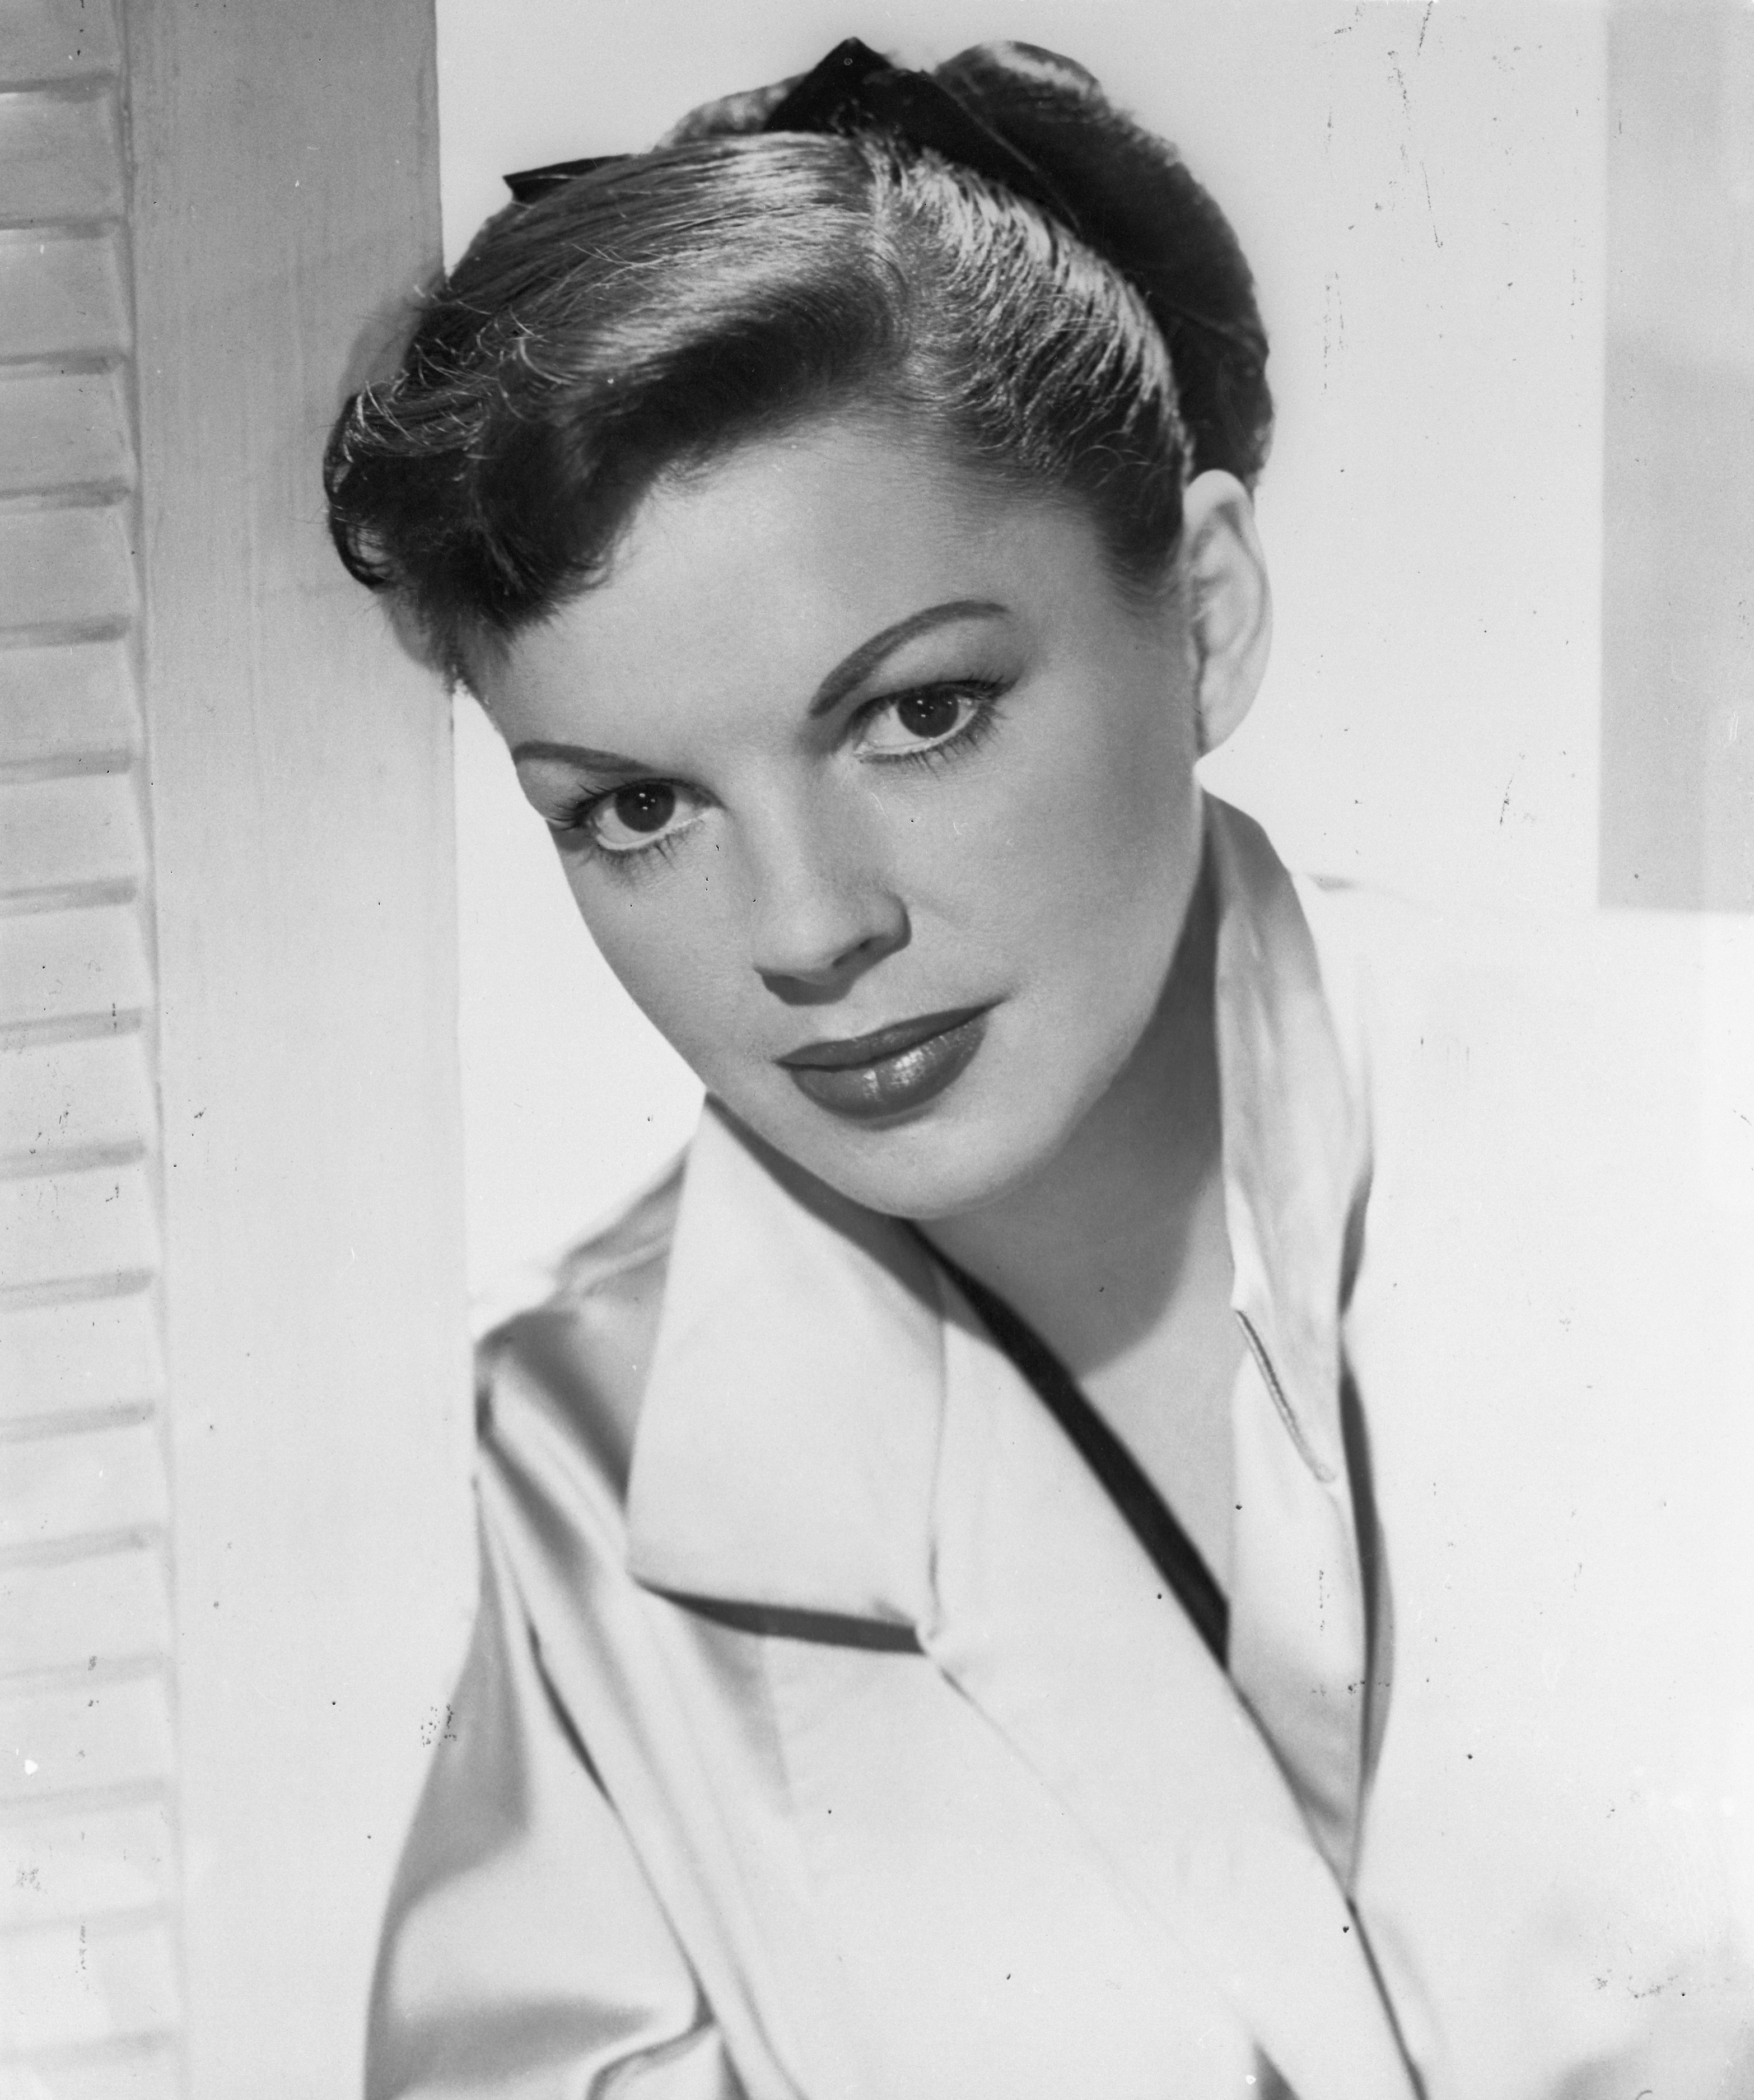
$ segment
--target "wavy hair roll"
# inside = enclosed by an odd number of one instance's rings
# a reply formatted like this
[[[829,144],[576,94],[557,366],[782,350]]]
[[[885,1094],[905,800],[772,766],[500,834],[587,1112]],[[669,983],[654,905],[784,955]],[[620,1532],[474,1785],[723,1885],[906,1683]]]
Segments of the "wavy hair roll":
[[[1086,505],[1119,582],[1137,588],[1161,576],[1178,540],[1185,479],[1219,466],[1253,485],[1271,435],[1265,345],[1249,270],[1227,220],[1170,147],[1117,111],[1081,67],[1031,46],[976,46],[939,68],[934,77],[1048,174],[1077,216],[1077,232],[1040,205],[887,131],[822,135],[758,130],[790,82],[727,98],[692,113],[654,151],[610,162],[498,214],[418,307],[397,370],[346,404],[324,459],[332,534],[351,573],[399,598],[436,662],[465,678],[470,651],[508,639],[602,577],[628,518],[656,479],[812,417],[853,408],[892,415],[927,431],[967,473]]]

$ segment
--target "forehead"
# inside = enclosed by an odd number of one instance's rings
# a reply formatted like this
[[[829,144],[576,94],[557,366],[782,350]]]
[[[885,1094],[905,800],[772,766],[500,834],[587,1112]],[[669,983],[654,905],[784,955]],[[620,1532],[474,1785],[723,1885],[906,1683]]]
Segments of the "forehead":
[[[637,511],[603,580],[512,642],[483,672],[481,694],[511,741],[544,734],[555,713],[660,712],[762,692],[770,705],[807,694],[830,668],[874,633],[932,604],[958,598],[996,600],[1027,626],[1050,617],[1057,602],[1110,598],[1095,532],[1081,511],[957,471],[932,444],[891,424],[847,418],[748,443],[707,467],[662,482]]]

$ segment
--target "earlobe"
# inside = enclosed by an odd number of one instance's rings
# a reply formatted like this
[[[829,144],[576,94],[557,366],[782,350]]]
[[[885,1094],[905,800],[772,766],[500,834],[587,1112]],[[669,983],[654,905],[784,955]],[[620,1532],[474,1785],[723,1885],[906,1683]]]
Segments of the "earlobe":
[[[1271,647],[1271,606],[1270,586],[1248,492],[1233,475],[1210,470],[1192,479],[1184,493],[1182,562],[1188,632],[1196,664],[1196,699],[1201,755],[1218,748],[1235,732],[1246,716],[1263,681]]]

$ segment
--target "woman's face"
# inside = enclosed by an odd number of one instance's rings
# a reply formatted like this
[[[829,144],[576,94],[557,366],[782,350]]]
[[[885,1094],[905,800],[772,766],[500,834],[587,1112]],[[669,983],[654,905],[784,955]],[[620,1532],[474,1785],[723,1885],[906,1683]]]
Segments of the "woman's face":
[[[1192,651],[1174,593],[1145,609],[1117,596],[1091,525],[1081,512],[970,484],[917,441],[851,417],[749,445],[696,478],[661,487],[637,513],[608,579],[517,640],[477,680],[532,803],[549,825],[586,924],[632,998],[734,1115],[765,1141],[854,1201],[884,1212],[930,1219],[990,1202],[1044,1166],[1091,1112],[1142,1039],[1168,971],[1201,855]]]

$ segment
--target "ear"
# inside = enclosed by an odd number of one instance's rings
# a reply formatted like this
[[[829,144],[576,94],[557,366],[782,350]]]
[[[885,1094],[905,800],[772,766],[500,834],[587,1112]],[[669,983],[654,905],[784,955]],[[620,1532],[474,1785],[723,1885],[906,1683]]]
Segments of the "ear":
[[[1271,592],[1249,496],[1237,479],[1225,471],[1209,470],[1197,476],[1184,491],[1181,562],[1188,636],[1195,661],[1199,748],[1202,755],[1223,744],[1244,720],[1262,683],[1270,652],[1271,630]]]

